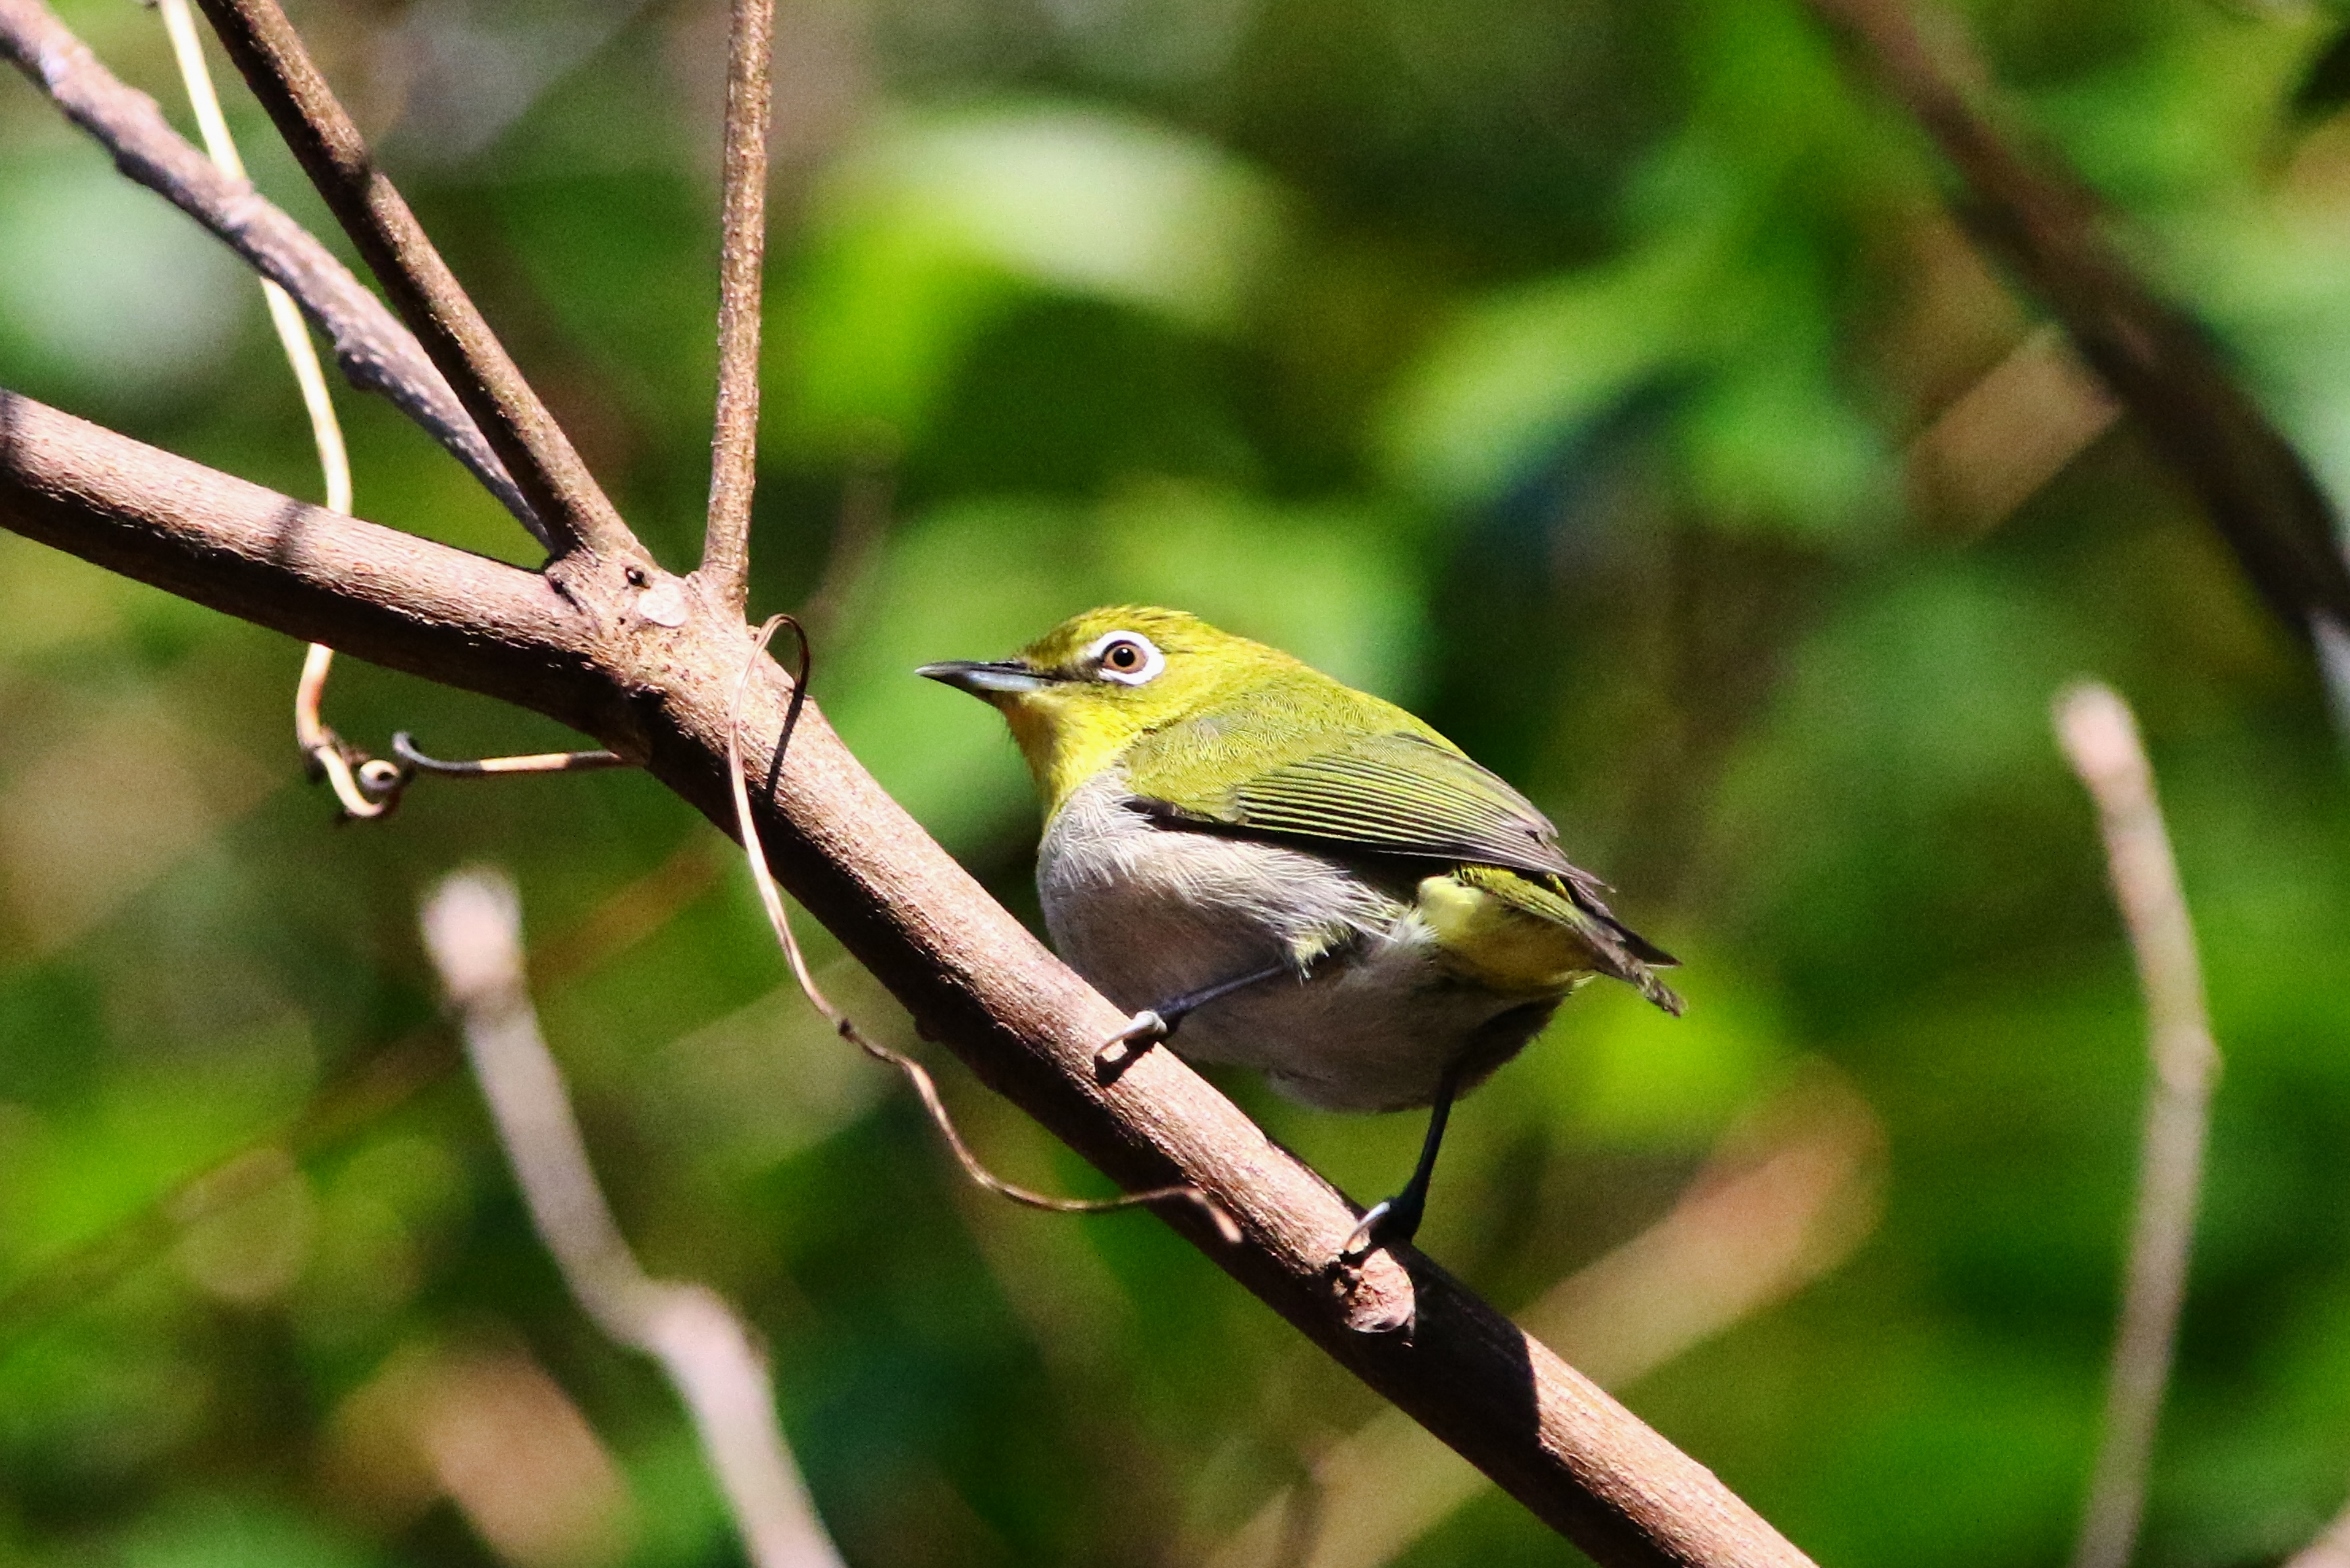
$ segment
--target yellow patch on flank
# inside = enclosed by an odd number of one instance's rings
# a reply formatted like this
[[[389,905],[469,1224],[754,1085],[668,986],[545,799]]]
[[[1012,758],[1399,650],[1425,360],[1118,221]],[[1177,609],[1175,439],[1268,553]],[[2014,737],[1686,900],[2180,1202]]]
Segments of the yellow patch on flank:
[[[1563,992],[1591,974],[1589,947],[1570,928],[1520,909],[1448,873],[1426,877],[1417,885],[1417,912],[1431,930],[1445,959],[1475,980],[1500,991],[1537,995]]]

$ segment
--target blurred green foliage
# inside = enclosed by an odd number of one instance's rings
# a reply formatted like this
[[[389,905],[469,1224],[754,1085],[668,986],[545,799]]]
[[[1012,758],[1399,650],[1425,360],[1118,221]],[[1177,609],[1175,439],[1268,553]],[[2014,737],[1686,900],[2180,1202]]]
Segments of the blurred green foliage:
[[[1505,1305],[1518,1305],[1661,1215],[1719,1137],[1792,1077],[1831,1063],[1884,1123],[1883,1216],[1840,1271],[1636,1385],[1629,1399],[1828,1565],[2050,1564],[2066,1549],[2094,1440],[2144,1080],[2139,1012],[2088,809],[2048,738],[2052,691],[2093,671],[2139,705],[2200,926],[2227,1074],[2144,1562],[2275,1563],[2343,1503],[2350,1455],[2350,791],[2319,683],[2130,430],[2106,437],[1995,529],[1967,536],[1903,502],[1903,447],[2036,319],[1965,247],[1919,134],[1854,81],[1794,0],[1644,6],[1606,0],[794,0],[781,24],[778,213],[753,608],[830,595],[816,694],[879,777],[1015,908],[1028,912],[1035,807],[993,715],[907,673],[920,660],[999,653],[1090,602],[1181,604],[1415,706],[1540,801],[1633,919],[1686,957],[1686,1022],[1594,992],[1462,1110],[1423,1242]],[[852,1562],[1194,1563],[1375,1403],[1151,1219],[1053,1220],[967,1192],[898,1086],[844,1053],[789,992],[746,885],[680,803],[629,774],[418,789],[391,823],[338,829],[299,772],[285,712],[298,648],[0,535],[0,1562],[177,1568],[730,1563],[739,1555],[674,1400],[565,1298],[446,1040],[412,926],[419,889],[469,858],[512,866],[548,978],[541,1004],[624,1228],[654,1272],[707,1279],[741,1304],[772,1347],[786,1428]],[[299,14],[423,216],[638,528],[674,567],[690,562],[705,487],[723,9],[712,0],[537,6],[369,0]],[[2118,204],[2134,255],[2201,315],[2326,479],[2350,489],[2350,123],[2328,117],[2340,19],[2319,6],[1979,0],[1968,16],[2017,115]],[[317,491],[304,425],[248,280],[13,79],[0,98],[0,382],[296,495]],[[344,396],[363,514],[515,560],[528,542],[447,458],[375,400]],[[563,745],[550,724],[357,665],[337,677],[333,721],[375,746],[401,726],[444,754]],[[1274,1135],[1368,1198],[1407,1166],[1417,1119],[1313,1115],[1233,1082]],[[1411,1565],[1578,1561],[1516,1506],[1489,1494],[1407,1550]],[[1102,1181],[949,1067],[948,1092],[990,1158],[1021,1180],[1097,1192]],[[123,0],[60,7],[117,70],[179,112],[159,25]],[[532,1535],[446,1456],[481,1431],[575,1529]],[[327,230],[256,110],[230,106],[264,188]],[[877,1029],[905,1027],[831,949],[829,981]],[[870,551],[848,498],[881,474],[895,499]]]

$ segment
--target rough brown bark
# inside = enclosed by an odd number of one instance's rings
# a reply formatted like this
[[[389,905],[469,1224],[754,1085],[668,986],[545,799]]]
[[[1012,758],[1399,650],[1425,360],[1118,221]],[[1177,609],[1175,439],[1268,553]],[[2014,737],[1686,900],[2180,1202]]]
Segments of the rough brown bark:
[[[699,577],[719,600],[740,612],[747,603],[749,556],[760,402],[761,310],[766,233],[766,194],[772,95],[773,0],[733,0],[724,148],[721,296],[718,318],[719,374],[714,424],[712,478]]]

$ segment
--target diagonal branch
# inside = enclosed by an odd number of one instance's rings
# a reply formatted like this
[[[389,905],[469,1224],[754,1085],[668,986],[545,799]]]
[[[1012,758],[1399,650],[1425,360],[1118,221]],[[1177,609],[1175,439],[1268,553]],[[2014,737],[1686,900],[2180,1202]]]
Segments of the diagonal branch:
[[[329,341],[343,374],[356,388],[380,392],[448,449],[550,549],[553,543],[448,383],[396,317],[301,225],[177,135],[151,98],[119,81],[40,0],[0,0],[0,51],[53,100],[69,120],[104,145],[124,175],[164,196],[238,253],[249,265],[286,290]]]
[[[760,397],[761,297],[765,246],[774,0],[733,0],[723,163],[723,224],[718,327],[719,365],[709,503],[700,573],[716,599],[740,613],[747,603],[748,547],[754,489]]]
[[[1603,1564],[1663,1568],[1800,1568],[1807,1560],[1713,1477],[1439,1268],[1408,1249],[1345,1270],[1336,1258],[1358,1211],[1170,1052],[1147,1052],[1111,1083],[1094,1073],[1095,1046],[1123,1021],[1119,1011],[1053,957],[897,806],[847,752],[813,703],[803,704],[786,758],[774,752],[792,687],[771,661],[758,661],[743,710],[756,818],[776,875],[909,1010],[918,1026],[1126,1189],[1192,1184],[1241,1226],[1241,1243],[1221,1246],[1207,1217],[1176,1207],[1163,1217],[1255,1295]],[[588,731],[632,756],[712,822],[728,825],[731,785],[726,759],[731,688],[753,647],[741,620],[694,599],[674,622],[630,613],[615,574],[587,573],[561,593],[544,577],[297,503],[12,395],[0,394],[0,525],[298,638],[324,637],[358,656],[522,704]]]
[[[642,556],[640,546],[426,235],[404,199],[384,175],[275,0],[199,0],[230,55],[431,360],[442,372],[554,539],[558,554],[577,546],[602,556]]]
[[[1979,68],[1949,64],[1929,44],[1902,0],[1811,0],[1812,9],[1853,43],[1865,67],[1929,134],[1968,188],[1963,210],[1974,231],[2055,314],[2088,362],[2145,428],[2159,457],[2203,506],[2257,588],[2295,633],[2327,639],[2350,635],[2350,575],[2332,506],[2297,453],[2236,381],[2199,325],[2147,287],[2101,227],[2104,216],[2094,195],[2050,157],[2028,158],[1961,85],[1984,75]]]

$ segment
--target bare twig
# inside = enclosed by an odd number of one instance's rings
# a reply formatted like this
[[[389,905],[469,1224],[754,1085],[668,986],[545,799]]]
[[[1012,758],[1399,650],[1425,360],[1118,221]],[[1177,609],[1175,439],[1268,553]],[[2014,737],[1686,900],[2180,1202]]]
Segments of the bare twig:
[[[404,1034],[325,1082],[295,1115],[236,1152],[213,1162],[105,1230],[51,1258],[0,1292],[0,1352],[78,1304],[93,1298],[138,1266],[167,1254],[177,1234],[249,1194],[242,1173],[267,1168],[257,1156],[274,1147],[303,1162],[342,1145],[380,1122],[457,1065],[438,1028]],[[730,860],[716,851],[714,838],[696,833],[654,869],[614,890],[574,927],[539,947],[532,960],[532,982],[546,986],[595,971],[614,956],[652,934],[715,884]]]
[[[719,362],[709,503],[700,573],[717,602],[741,614],[747,601],[750,532],[755,481],[760,394],[761,300],[765,246],[774,0],[732,0],[723,164],[723,225],[718,326]]]
[[[747,1332],[723,1300],[702,1285],[653,1280],[630,1253],[594,1177],[558,1068],[543,1039],[525,982],[518,898],[511,882],[499,873],[477,870],[449,876],[428,898],[420,916],[427,947],[461,1018],[467,1053],[541,1238],[556,1259],[576,1300],[610,1337],[658,1359],[690,1413],[753,1564],[760,1568],[839,1568],[840,1560],[815,1511],[777,1423],[771,1379]]]
[[[628,760],[607,749],[596,749],[502,756],[482,759],[454,760],[435,758],[420,751],[406,732],[398,732],[393,739],[393,750],[404,766],[417,772],[452,778],[481,778],[513,775],[593,771],[629,766]]]
[[[800,657],[776,750],[780,757],[803,709],[811,654],[803,628],[789,615],[776,615],[759,628],[750,658],[737,680],[729,708],[729,760],[738,833],[764,909],[796,983],[807,1000],[843,1040],[903,1074],[913,1085],[929,1116],[967,1177],[976,1185],[1023,1206],[1061,1214],[1095,1214],[1166,1202],[1183,1202],[1198,1208],[1213,1224],[1226,1245],[1238,1245],[1243,1237],[1230,1215],[1197,1188],[1188,1184],[1170,1185],[1099,1200],[1057,1198],[997,1178],[971,1151],[951,1118],[929,1072],[918,1062],[871,1039],[820,989],[788,920],[788,912],[761,847],[743,774],[739,721],[742,698],[756,663],[779,628],[789,623],[795,631]]]
[[[1871,1108],[1839,1080],[1815,1073],[1778,1097],[1733,1135],[1671,1211],[1649,1229],[1562,1281],[1520,1316],[1530,1334],[1551,1345],[1605,1388],[1623,1387],[1832,1271],[1870,1234],[1876,1221],[1883,1130]],[[1272,1497],[1209,1561],[1211,1568],[1375,1568],[1398,1557],[1483,1489],[1484,1479],[1392,1409],[1371,1420],[1314,1458],[1310,1481]]]
[[[577,546],[611,557],[642,557],[643,551],[432,244],[404,200],[381,170],[275,0],[199,0],[226,48],[312,181],[373,270],[398,311],[476,422],[551,536],[558,551]]]
[[[152,100],[114,77],[40,0],[0,0],[0,51],[53,100],[68,119],[105,146],[124,175],[164,196],[220,239],[265,277],[284,288],[331,343],[338,365],[354,387],[380,392],[450,451],[545,544],[550,543],[521,494],[445,380],[407,330],[316,238],[236,176],[225,173],[175,133]]]
[[[295,692],[294,713],[297,743],[315,771],[329,782],[343,816],[356,820],[380,818],[395,809],[406,775],[377,759],[367,758],[348,745],[323,719],[323,699],[333,664],[334,650],[324,643],[310,643]]]
[[[561,592],[546,577],[295,502],[11,394],[0,394],[0,525],[221,610],[372,661],[528,706],[644,759],[651,773],[716,824],[734,826],[733,780],[761,781],[750,810],[774,873],[936,1039],[1127,1190],[1186,1182],[1239,1223],[1241,1244],[1204,1246],[1210,1259],[1608,1568],[1795,1568],[1808,1560],[1709,1473],[1412,1248],[1377,1253],[1351,1272],[1336,1263],[1359,1212],[1170,1052],[1148,1052],[1110,1083],[1094,1074],[1095,1048],[1124,1018],[1001,908],[853,760],[812,701],[801,709],[787,757],[757,748],[730,767],[733,694],[753,646],[736,618],[696,614],[673,627],[633,613],[621,573],[582,572]],[[795,688],[769,661],[755,661],[739,715],[750,734],[778,737]],[[1203,1245],[1216,1233],[1204,1214],[1172,1204],[1156,1212]]]
[[[2055,708],[2056,726],[2066,753],[2097,805],[2118,904],[2133,947],[2148,1014],[2151,1067],[2130,1256],[2104,1416],[2103,1433],[2073,1568],[2122,1568],[2132,1552],[2142,1516],[2146,1478],[2184,1295],[2206,1143],[2210,1101],[2221,1064],[2208,1019],[2193,929],[2146,757],[2130,710],[2119,696],[2102,685],[2082,684],[2061,694]]]
[[[2147,430],[2157,454],[2204,507],[2256,587],[2297,634],[2307,636],[2324,621],[2350,633],[2350,575],[2332,506],[2298,454],[2224,367],[2201,328],[2147,287],[2101,228],[2103,216],[2095,196],[2047,154],[2027,158],[1976,103],[1966,84],[1985,78],[1972,61],[1946,61],[1959,47],[1954,27],[1941,29],[1930,46],[1901,0],[1811,0],[1813,9],[1851,40],[1870,72],[1932,137],[1968,189],[1963,211],[1976,232],[2054,312],[2086,360]]]

